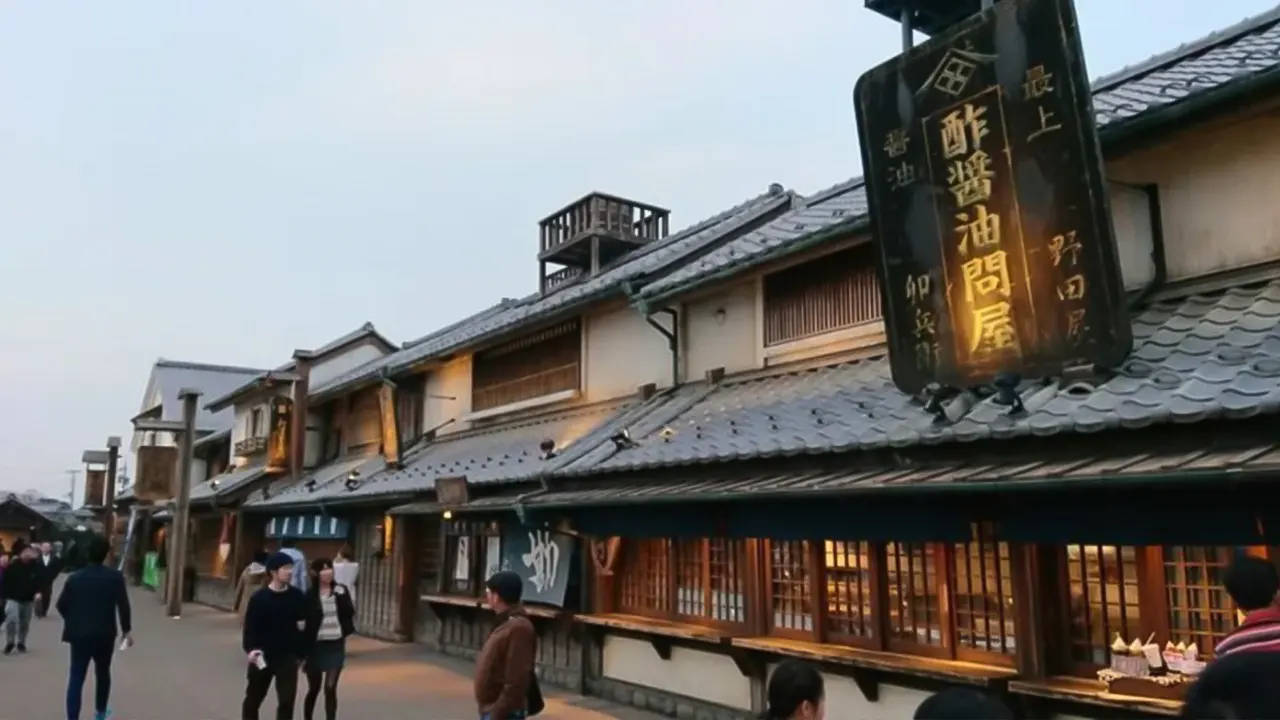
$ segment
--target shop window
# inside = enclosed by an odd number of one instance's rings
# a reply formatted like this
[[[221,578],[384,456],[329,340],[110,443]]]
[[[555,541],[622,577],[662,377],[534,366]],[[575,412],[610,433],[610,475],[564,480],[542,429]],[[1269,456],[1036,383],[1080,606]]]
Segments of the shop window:
[[[675,556],[677,569],[676,614],[700,622],[740,624],[746,621],[746,587],[744,570],[745,544],[742,540],[714,539],[675,541]]]
[[[1202,651],[1210,654],[1218,642],[1236,627],[1235,609],[1222,583],[1222,577],[1234,554],[1231,547],[1166,547],[1163,552],[1163,563],[1166,597],[1168,607],[1169,641],[1176,643],[1196,644]]]
[[[1015,649],[1014,604],[1011,561],[1008,545],[993,539],[993,531],[989,523],[975,526],[972,541],[955,545],[953,559],[954,588],[951,602],[958,648],[982,652],[1012,655]]]
[[[850,642],[856,639],[868,639],[878,635],[874,630],[873,598],[874,594],[871,545],[864,542],[829,541],[825,541],[824,564],[826,593],[825,606],[826,632],[830,640]]]
[[[946,646],[943,621],[942,583],[939,572],[938,546],[918,543],[889,543],[886,548],[886,561],[888,588],[887,611],[891,644],[906,643],[940,648]]]
[[[1067,546],[1058,556],[1065,565],[1067,622],[1067,670],[1086,675],[1110,663],[1110,645],[1117,634],[1127,642],[1153,636],[1156,643],[1196,643],[1202,658],[1212,658],[1215,644],[1237,626],[1236,612],[1222,584],[1222,576],[1236,554],[1244,552],[1265,555],[1264,549],[1192,546],[1149,547],[1079,546]]]
[[[669,589],[671,580],[670,556],[671,542],[665,539],[645,539],[625,542],[621,561],[622,569],[617,575],[619,579],[619,610],[625,613],[661,618],[665,618],[671,610]]]
[[[1138,551],[1132,547],[1073,545],[1066,548],[1069,625],[1069,658],[1072,663],[1088,666],[1103,666],[1109,664],[1109,646],[1113,637],[1118,634],[1128,642],[1140,634],[1141,606],[1139,599],[1140,576],[1138,566]]]
[[[444,570],[444,588],[447,593],[480,597],[483,593],[485,579],[495,571],[494,559],[501,556],[495,550],[499,547],[500,539],[498,524],[461,520],[449,520],[445,525]]]
[[[776,540],[768,542],[769,611],[768,615],[771,634],[796,635],[812,637],[814,633],[813,566],[809,541],[781,541]]]

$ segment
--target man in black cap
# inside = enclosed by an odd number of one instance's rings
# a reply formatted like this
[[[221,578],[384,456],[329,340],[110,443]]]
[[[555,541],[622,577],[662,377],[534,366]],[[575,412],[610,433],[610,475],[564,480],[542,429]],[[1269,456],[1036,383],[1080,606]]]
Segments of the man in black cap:
[[[302,592],[290,584],[294,569],[293,560],[288,554],[277,552],[269,557],[265,565],[269,579],[268,586],[259,589],[250,597],[243,626],[243,647],[248,661],[247,686],[242,708],[242,719],[257,720],[260,707],[274,681],[277,699],[277,720],[293,719],[299,662],[303,649],[303,631],[306,615],[306,599]]]
[[[539,711],[541,702],[534,674],[536,647],[536,631],[520,605],[524,582],[516,572],[502,571],[493,575],[486,583],[486,601],[497,615],[496,624],[478,655],[474,685],[475,697],[482,720],[520,720]]]

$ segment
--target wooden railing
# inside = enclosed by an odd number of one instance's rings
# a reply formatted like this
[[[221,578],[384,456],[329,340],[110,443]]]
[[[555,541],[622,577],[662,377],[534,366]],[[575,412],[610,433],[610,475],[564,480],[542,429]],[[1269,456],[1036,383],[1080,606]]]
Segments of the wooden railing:
[[[669,231],[669,211],[653,206],[599,193],[593,193],[543,220],[540,224],[540,252],[545,252],[558,246],[572,241],[585,234],[606,235],[641,241],[659,239],[666,236]]]

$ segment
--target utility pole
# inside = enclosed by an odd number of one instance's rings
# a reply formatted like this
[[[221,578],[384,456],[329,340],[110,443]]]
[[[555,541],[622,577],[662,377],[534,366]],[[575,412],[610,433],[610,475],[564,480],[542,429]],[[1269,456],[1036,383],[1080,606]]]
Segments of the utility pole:
[[[69,492],[68,503],[74,506],[74,502],[75,488],[77,484],[77,480],[80,470],[68,470],[67,473],[69,477]]]
[[[173,519],[167,582],[169,593],[167,599],[167,614],[175,619],[181,616],[183,587],[186,568],[189,519],[189,510],[197,402],[201,394],[198,389],[181,388],[178,395],[183,404],[183,427],[179,441],[179,473],[176,506]]]
[[[114,542],[115,534],[115,516],[114,503],[116,491],[116,477],[120,447],[122,443],[120,436],[111,436],[107,438],[108,458],[106,475],[104,503],[105,507],[104,522],[104,533],[109,542]]]

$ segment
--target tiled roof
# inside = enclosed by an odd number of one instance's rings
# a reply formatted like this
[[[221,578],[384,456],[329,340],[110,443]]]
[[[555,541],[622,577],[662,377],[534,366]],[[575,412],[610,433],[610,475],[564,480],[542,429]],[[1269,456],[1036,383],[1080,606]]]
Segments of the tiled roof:
[[[1157,112],[1270,71],[1280,70],[1280,6],[1274,10],[1094,81],[1093,90],[1095,116],[1101,139],[1107,140]],[[830,235],[832,231],[851,232],[866,224],[868,210],[862,178],[856,178],[813,195],[805,209],[793,211],[765,227],[730,242],[640,289],[642,299],[655,299],[688,290],[704,282],[796,252]],[[814,208],[834,193],[840,193],[838,202],[851,209],[849,214],[835,217]],[[802,232],[793,231],[796,224],[809,226]]]
[[[159,420],[181,422],[182,404],[178,397],[179,390],[186,388],[200,389],[204,398],[220,396],[243,384],[250,378],[265,371],[259,369],[167,360],[161,359],[153,366],[152,381],[160,388],[162,400],[162,412]],[[227,409],[214,413],[201,406],[197,408],[196,425],[198,429],[216,432],[230,428],[234,421],[234,413]]]
[[[190,502],[201,502],[214,499],[219,496],[233,492],[260,478],[266,472],[266,468],[259,464],[236,469],[211,478],[192,487],[190,494]]]
[[[311,504],[318,501],[333,489],[341,487],[352,470],[358,471],[361,478],[366,478],[380,471],[386,464],[381,454],[341,458],[314,469],[295,482],[290,478],[283,478],[267,487],[267,498],[256,492],[243,503],[246,509],[263,510],[281,507]],[[306,486],[314,480],[313,491]]]
[[[976,486],[1015,483],[1025,486],[1049,481],[1059,486],[1102,481],[1112,483],[1149,476],[1227,470],[1240,473],[1273,474],[1280,468],[1280,443],[1264,443],[1227,449],[1161,450],[1157,452],[1081,453],[1073,447],[1076,456],[1066,459],[1058,456],[1030,460],[1014,458],[990,463],[982,460],[869,468],[805,469],[782,472],[701,471],[695,474],[676,474],[665,479],[620,480],[553,489],[546,493],[525,496],[519,501],[526,506],[547,508],[689,502],[723,499],[767,499],[777,497],[844,495],[890,488],[917,489],[922,486],[972,489]],[[466,505],[469,510],[496,509],[514,506],[516,499],[510,496],[479,498]],[[440,511],[441,507],[434,503],[416,503],[397,508],[396,512],[409,514]]]
[[[492,485],[531,481],[573,462],[586,452],[604,443],[620,428],[630,424],[643,405],[623,402],[591,405],[535,416],[493,427],[447,435],[437,440],[420,444],[407,454],[402,468],[385,470],[370,477],[356,490],[348,491],[339,482],[315,492],[324,499],[332,497],[347,500],[389,495],[425,493],[434,490],[436,478],[465,476],[469,485]],[[556,441],[557,453],[552,459],[542,460],[540,446],[547,439]]]
[[[1142,427],[1171,422],[1192,422],[1215,418],[1241,418],[1280,411],[1280,284],[1280,280],[1212,295],[1155,304],[1134,320],[1135,349],[1114,376],[1095,387],[1086,382],[1052,381],[1029,383],[1020,391],[1027,412],[1015,418],[992,398],[965,393],[949,403],[946,422],[936,422],[917,400],[894,388],[884,357],[773,375],[762,374],[719,384],[660,428],[632,428],[638,447],[617,451],[609,447],[600,461],[568,469],[572,473],[620,471],[724,461],[898,447],[949,442]]]
[[[393,354],[386,361],[370,363],[318,389],[316,393],[332,393],[375,377],[384,367],[393,372],[400,372],[416,364],[511,330],[521,325],[537,322],[571,310],[575,305],[596,300],[607,294],[624,292],[628,283],[642,281],[651,275],[715,246],[742,229],[789,207],[796,196],[774,185],[769,191],[661,240],[652,242],[634,251],[597,275],[580,279],[544,296],[534,295],[517,301],[508,301],[465,322],[456,324],[447,332],[438,332]]]
[[[804,201],[804,205],[751,232],[746,234],[658,279],[643,288],[642,295],[649,296],[660,295],[672,288],[678,288],[728,268],[734,268],[745,259],[763,254],[780,247],[799,249],[798,243],[806,239],[825,237],[825,233],[833,228],[846,226],[852,221],[866,216],[868,209],[862,178],[856,178],[815,194]]]
[[[318,359],[346,346],[369,337],[388,350],[394,350],[397,346],[378,331],[372,322],[366,322],[358,328],[326,343],[311,353]],[[207,399],[206,406],[223,405],[248,391],[258,382],[265,379],[268,375],[292,372],[296,367],[296,360],[292,359],[271,371],[265,371],[256,375],[238,387],[217,397]]]

